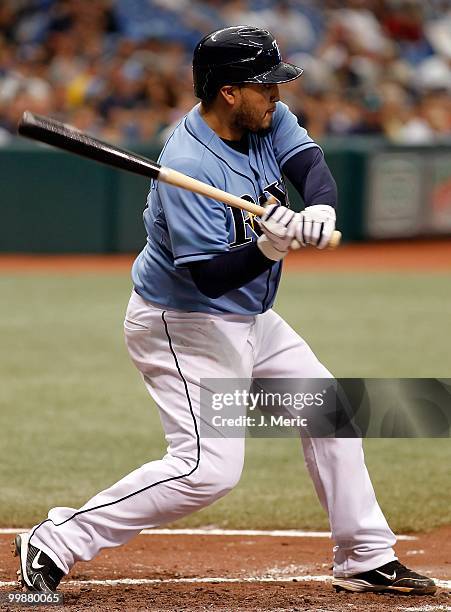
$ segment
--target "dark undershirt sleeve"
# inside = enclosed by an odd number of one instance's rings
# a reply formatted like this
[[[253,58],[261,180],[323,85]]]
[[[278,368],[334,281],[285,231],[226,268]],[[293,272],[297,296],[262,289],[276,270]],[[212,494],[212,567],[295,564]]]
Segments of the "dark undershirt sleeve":
[[[270,269],[274,262],[263,255],[255,243],[238,250],[218,255],[210,259],[193,262],[187,265],[197,289],[210,298],[217,298],[232,290],[243,286],[264,272]],[[324,159],[322,151],[317,147],[313,147],[293,155],[283,166],[283,172],[302,196],[306,205],[321,204],[326,204],[336,207],[337,197],[337,191],[336,184]]]
[[[334,179],[325,161],[322,151],[317,147],[311,147],[292,156],[284,165],[282,169],[285,175],[290,181],[303,198],[306,207],[311,205],[320,204],[327,204],[336,208],[337,202],[337,187]]]
[[[212,298],[217,298],[230,291],[246,284],[264,272],[270,269],[275,262],[265,257],[255,242],[250,245],[234,251],[230,251],[216,256],[210,259],[193,262],[187,265],[196,286],[205,296]]]

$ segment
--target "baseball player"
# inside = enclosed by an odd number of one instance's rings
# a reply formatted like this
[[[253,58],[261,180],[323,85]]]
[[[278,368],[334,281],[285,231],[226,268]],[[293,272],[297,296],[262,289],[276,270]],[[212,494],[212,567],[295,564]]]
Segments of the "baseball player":
[[[22,585],[32,591],[53,591],[76,562],[91,560],[104,548],[123,544],[146,528],[168,524],[214,502],[238,484],[243,465],[245,445],[244,438],[200,437],[200,380],[207,378],[282,378],[286,379],[332,378],[307,344],[272,308],[281,275],[282,261],[295,237],[302,246],[326,247],[335,227],[336,187],[321,151],[279,97],[279,85],[300,77],[302,69],[282,61],[277,43],[268,31],[246,26],[224,28],[201,39],[194,52],[193,69],[195,94],[201,101],[180,122],[164,146],[158,162],[258,204],[272,200],[258,226],[247,213],[163,183],[152,182],[144,219],[149,239],[132,267],[133,289],[124,324],[128,351],[157,405],[168,445],[167,454],[160,460],[146,463],[77,509],[65,507],[51,508],[47,519],[16,539]],[[391,591],[418,594],[434,593],[435,582],[404,567],[394,555],[395,537],[380,510],[366,469],[360,439],[302,437],[305,460],[320,501],[328,514],[334,543],[334,587],[352,591]],[[289,178],[302,196],[307,208],[299,214],[288,209],[284,175]]]

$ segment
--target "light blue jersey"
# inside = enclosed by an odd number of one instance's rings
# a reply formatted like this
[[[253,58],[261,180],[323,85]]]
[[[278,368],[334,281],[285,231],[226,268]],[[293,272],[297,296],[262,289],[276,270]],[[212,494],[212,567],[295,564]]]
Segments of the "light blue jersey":
[[[246,212],[232,208],[222,203],[158,181],[152,181],[144,217],[144,221],[148,236],[146,245],[135,261],[132,271],[133,282],[136,290],[143,298],[157,305],[177,310],[252,315],[261,313],[272,307],[281,275],[281,263],[276,264],[250,282],[215,299],[206,296],[198,290],[187,267],[189,263],[210,258],[233,249],[239,249],[257,239],[253,226],[253,217]],[[195,106],[176,128],[166,143],[159,159],[159,163],[255,203],[264,203],[270,194],[284,205],[288,205],[281,169],[289,158],[305,149],[317,146],[284,103],[278,101],[271,128],[265,135],[249,134],[249,155],[240,153],[222,141],[200,116],[200,105]]]

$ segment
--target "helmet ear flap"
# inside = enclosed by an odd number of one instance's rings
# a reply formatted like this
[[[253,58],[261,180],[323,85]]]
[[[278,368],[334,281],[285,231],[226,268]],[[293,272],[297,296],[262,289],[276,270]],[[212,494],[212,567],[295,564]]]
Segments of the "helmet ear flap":
[[[213,71],[210,66],[207,66],[196,69],[198,70],[193,69],[193,75],[194,93],[196,97],[202,100],[202,102],[211,103],[216,97],[221,86],[218,82]]]

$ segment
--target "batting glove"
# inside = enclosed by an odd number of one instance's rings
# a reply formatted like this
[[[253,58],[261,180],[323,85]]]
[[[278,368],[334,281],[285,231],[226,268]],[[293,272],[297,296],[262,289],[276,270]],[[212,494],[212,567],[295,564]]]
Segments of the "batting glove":
[[[313,205],[306,208],[300,214],[300,222],[296,229],[296,233],[295,237],[302,246],[313,245],[320,249],[325,248],[330,241],[333,232],[335,228],[336,218],[335,209],[329,205]]]
[[[281,260],[288,252],[296,232],[297,227],[300,223],[300,215],[289,209],[280,205],[273,204],[266,207],[265,214],[258,220],[263,234],[257,239],[257,245],[265,256],[275,261]]]

